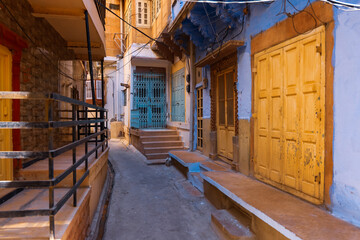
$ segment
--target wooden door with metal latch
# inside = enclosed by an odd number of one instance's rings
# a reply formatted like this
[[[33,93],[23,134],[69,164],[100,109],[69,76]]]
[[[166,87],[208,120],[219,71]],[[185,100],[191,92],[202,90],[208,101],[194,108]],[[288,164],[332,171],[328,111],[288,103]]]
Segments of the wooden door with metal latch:
[[[0,45],[0,91],[12,91],[12,55],[10,51],[5,47]],[[13,176],[13,164],[12,159],[0,159],[0,180],[12,180]],[[12,151],[12,129],[0,129],[0,151]],[[2,99],[0,102],[0,121],[12,121],[12,101],[7,99],[6,100]]]
[[[235,93],[234,89],[235,79],[235,72],[234,67],[229,68],[229,69],[219,72],[217,76],[217,140],[217,150],[219,157],[226,161],[233,159],[233,145],[232,140],[235,135]]]
[[[325,133],[325,36],[324,27],[320,27],[308,33],[299,36],[254,55],[255,79],[254,88],[254,171],[257,178],[314,203],[321,204],[324,198],[324,155]]]

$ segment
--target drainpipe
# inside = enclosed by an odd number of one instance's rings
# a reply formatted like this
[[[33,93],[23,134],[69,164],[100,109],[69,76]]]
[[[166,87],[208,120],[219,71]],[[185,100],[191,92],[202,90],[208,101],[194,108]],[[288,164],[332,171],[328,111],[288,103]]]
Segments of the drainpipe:
[[[196,81],[195,80],[196,76],[195,65],[194,67],[195,61],[195,48],[192,42],[190,40],[190,134],[189,149],[190,151],[194,151],[194,130],[195,102],[195,98],[194,94],[195,90],[195,85]]]
[[[121,47],[121,53],[124,57],[124,50],[123,52],[124,47],[124,43],[123,38],[124,38],[123,25],[123,21],[119,20],[120,22],[120,31]],[[120,16],[123,20],[123,1],[120,1]]]
[[[91,81],[92,99],[93,105],[96,105],[95,94],[95,90],[93,74],[92,56],[91,49],[90,34],[89,25],[88,12],[86,9],[84,13],[85,14],[86,32],[87,36],[87,40],[88,54],[89,66]]]

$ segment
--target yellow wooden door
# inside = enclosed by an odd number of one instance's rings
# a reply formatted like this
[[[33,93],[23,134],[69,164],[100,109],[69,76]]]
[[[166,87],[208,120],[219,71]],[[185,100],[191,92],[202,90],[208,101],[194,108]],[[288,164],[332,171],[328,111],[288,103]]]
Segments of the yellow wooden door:
[[[217,96],[217,135],[218,155],[225,160],[230,159],[228,160],[233,160],[233,146],[232,139],[235,134],[235,106],[234,85],[235,73],[233,67],[220,73],[217,78],[217,88],[218,92]]]
[[[0,91],[11,91],[12,87],[11,88],[12,80],[12,56],[10,51],[5,47],[0,45]],[[12,159],[0,159],[0,180],[12,180],[13,176],[13,168]],[[0,151],[12,151],[12,133],[10,129],[0,129]],[[11,100],[0,100],[0,121],[12,121],[12,104]]]
[[[324,156],[325,88],[324,65],[325,61],[324,50],[324,28],[321,27],[259,53],[255,55],[255,63],[254,120],[255,125],[254,152],[254,163],[255,176],[260,179],[315,203],[322,203],[324,195]]]

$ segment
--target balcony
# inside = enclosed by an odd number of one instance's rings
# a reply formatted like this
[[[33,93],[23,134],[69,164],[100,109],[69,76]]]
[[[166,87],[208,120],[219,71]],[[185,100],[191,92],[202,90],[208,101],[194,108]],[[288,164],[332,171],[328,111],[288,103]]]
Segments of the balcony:
[[[87,37],[86,33],[84,12],[87,10],[89,15],[89,25],[91,45],[92,49],[93,59],[97,61],[105,57],[105,33],[104,29],[105,19],[105,9],[97,2],[99,2],[105,5],[106,0],[64,0],[58,1],[36,0],[28,0],[33,9],[33,16],[46,19],[49,23],[63,38],[67,43],[67,48],[74,50],[77,59],[82,60],[87,60]]]
[[[107,111],[103,108],[56,94],[43,94],[24,92],[0,92],[0,100],[4,101],[42,101],[45,106],[44,116],[48,121],[26,122],[0,122],[0,130],[16,130],[43,129],[48,137],[48,149],[35,151],[10,151],[4,148],[0,153],[1,162],[10,161],[16,161],[16,159],[33,159],[23,164],[23,168],[18,171],[15,178],[0,182],[0,220],[2,227],[0,231],[0,238],[22,239],[31,238],[49,238],[72,239],[82,238],[95,211],[101,190],[104,177],[106,177],[108,148]],[[63,120],[55,114],[60,103],[71,105],[71,110],[67,110],[71,117],[67,120]],[[59,136],[63,128],[69,128],[72,140],[64,144],[62,142],[58,143]]]

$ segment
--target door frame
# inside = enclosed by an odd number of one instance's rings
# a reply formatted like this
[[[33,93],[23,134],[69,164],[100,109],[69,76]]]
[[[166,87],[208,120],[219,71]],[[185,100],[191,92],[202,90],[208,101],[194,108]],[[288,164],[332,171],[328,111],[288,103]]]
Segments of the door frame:
[[[235,133],[236,115],[235,117],[236,99],[235,95],[236,93],[236,87],[233,86],[233,107],[234,117],[233,121],[234,125],[229,128],[232,130],[226,130],[230,127],[226,124],[228,123],[227,114],[227,95],[226,78],[226,74],[229,73],[233,72],[234,73],[234,77],[233,84],[235,84],[236,83],[235,78],[236,80],[235,72],[236,74],[236,69],[235,71],[236,66],[232,66],[227,68],[223,69],[216,74],[216,89],[217,93],[216,102],[217,116],[216,114],[217,131],[218,133],[218,129],[225,129],[226,132],[232,131],[234,132],[234,136],[236,136]],[[224,98],[225,103],[225,107],[224,111],[225,115],[225,125],[223,126],[220,125],[219,116],[218,109],[219,111],[219,86],[218,88],[219,82],[219,78],[222,74],[224,76],[225,90],[224,88],[225,96],[225,100]],[[219,143],[218,145],[217,154],[223,161],[231,163],[234,159],[234,157],[230,158],[229,157],[220,155],[219,150]]]
[[[324,25],[325,27],[325,107],[325,143],[324,147],[325,151],[324,174],[324,199],[323,203],[329,208],[331,205],[330,190],[333,180],[333,96],[333,87],[334,69],[332,65],[332,59],[334,44],[334,40],[333,33],[335,25],[333,17],[333,10],[331,6],[321,4],[320,2],[314,2],[311,7],[316,11],[319,16],[323,16],[321,24],[319,21],[314,27],[314,23],[306,20],[307,15],[301,14],[296,14],[294,18],[303,24],[297,30],[303,32],[311,31],[319,26]],[[288,26],[292,26],[293,18],[288,18],[283,21],[278,23],[274,26],[254,36],[251,40],[251,70],[254,66],[254,55],[266,49],[292,38],[301,35],[293,29],[289,29]],[[254,116],[252,116],[250,122],[250,175],[254,176],[254,132],[255,128],[254,123]],[[252,100],[251,105],[252,109],[252,113],[254,113],[254,72],[252,72]],[[308,11],[312,11],[309,5],[305,10]]]
[[[4,89],[0,89],[0,91],[12,91],[12,56],[11,51],[6,47],[0,44],[0,54],[5,56],[6,62],[3,63],[7,65],[5,69],[0,69],[0,71],[4,73],[5,81],[1,81],[0,84],[3,85]],[[0,164],[3,170],[1,176],[4,176],[0,180],[13,180],[13,159],[0,159]],[[4,149],[0,149],[0,150],[5,151],[13,151],[13,145],[11,141],[12,137],[12,133],[11,129],[0,129],[3,142],[4,140]],[[3,114],[2,110],[7,112],[5,118],[0,117],[0,121],[12,121],[12,100],[5,99],[1,102],[7,106],[4,109],[0,110],[0,114]]]
[[[22,57],[22,50],[28,48],[28,43],[20,36],[5,26],[4,24],[0,23],[0,36],[2,36],[0,39],[0,44],[6,47],[11,51],[12,55],[12,91],[20,91],[20,76],[22,73],[23,82],[30,81],[31,71],[31,67],[26,68],[21,72],[20,64]],[[13,151],[21,151],[21,134],[20,129],[12,129],[12,147]],[[20,100],[12,100],[12,121],[20,121]],[[13,161],[14,170],[22,168],[22,164],[20,158]]]
[[[235,52],[210,65],[211,79],[211,84],[210,82],[211,88],[210,94],[211,102],[211,115],[210,128],[211,132],[217,133],[217,121],[218,123],[217,116],[217,74],[223,70],[233,67],[235,71],[234,73],[235,77],[234,82],[238,82],[238,77],[237,56],[237,52]],[[234,104],[235,109],[234,113],[235,117],[235,136],[238,137],[239,133],[238,105],[238,93],[237,88],[234,88],[235,106]],[[218,158],[217,149],[217,144],[214,144],[213,149],[214,152],[210,152],[211,158]],[[235,168],[237,159],[235,159],[233,155],[232,162],[228,162]]]

